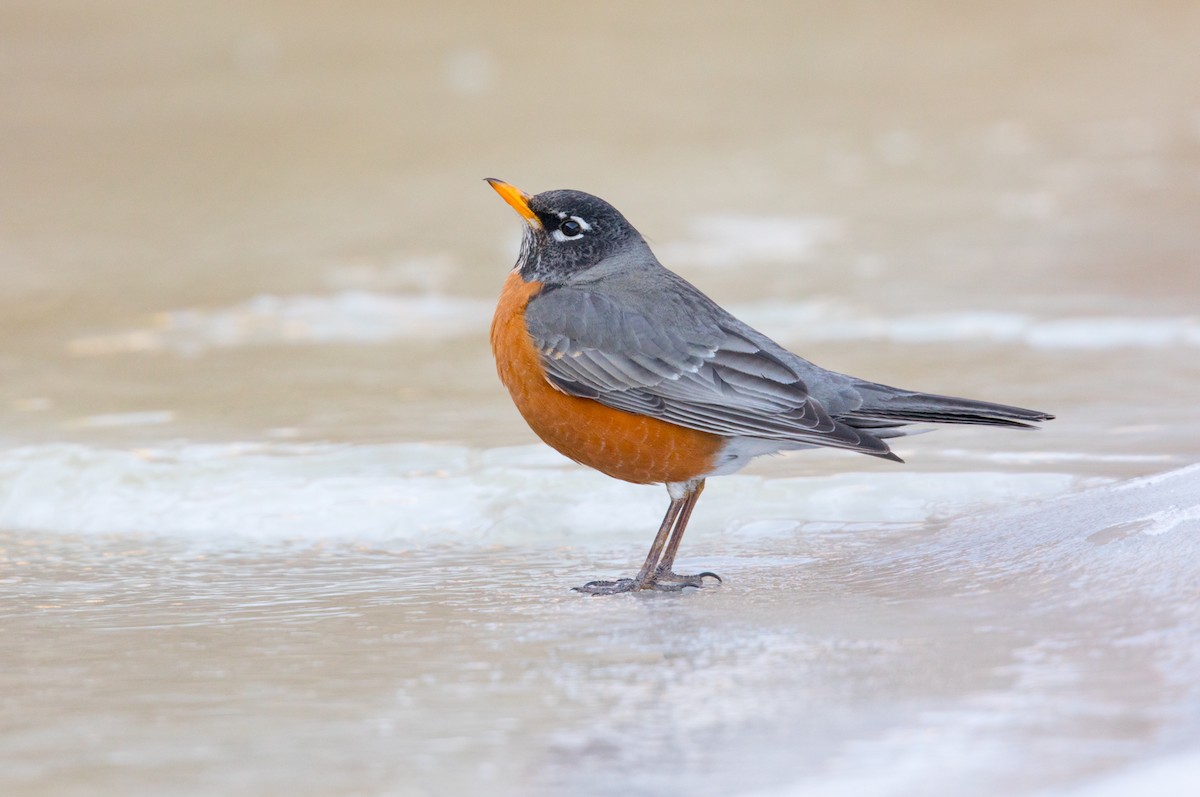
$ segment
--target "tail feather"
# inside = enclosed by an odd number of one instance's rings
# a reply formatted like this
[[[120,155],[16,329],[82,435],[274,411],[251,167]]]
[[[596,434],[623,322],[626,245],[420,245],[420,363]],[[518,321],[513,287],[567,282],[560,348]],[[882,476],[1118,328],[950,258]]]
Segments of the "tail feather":
[[[862,405],[838,418],[849,425],[870,429],[888,428],[905,423],[931,422],[935,423],[984,425],[1023,428],[1034,428],[1034,424],[1054,419],[1052,414],[1013,406],[962,398],[900,390],[880,385],[859,385],[859,389],[863,399]]]

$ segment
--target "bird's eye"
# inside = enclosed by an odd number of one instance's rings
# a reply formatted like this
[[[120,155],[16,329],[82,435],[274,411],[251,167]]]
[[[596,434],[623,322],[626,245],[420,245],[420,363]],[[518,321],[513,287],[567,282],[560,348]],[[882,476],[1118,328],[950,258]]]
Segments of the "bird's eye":
[[[579,216],[568,216],[564,213],[559,213],[560,220],[557,228],[551,230],[551,237],[558,242],[566,242],[580,239],[584,234],[592,229],[591,225]]]

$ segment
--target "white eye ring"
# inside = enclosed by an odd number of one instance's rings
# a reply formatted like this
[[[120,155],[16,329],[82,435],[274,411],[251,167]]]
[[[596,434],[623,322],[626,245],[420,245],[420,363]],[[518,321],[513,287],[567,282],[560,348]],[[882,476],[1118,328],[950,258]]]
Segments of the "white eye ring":
[[[583,219],[577,216],[570,216],[569,219],[577,224],[581,231],[574,235],[568,235],[559,228],[556,228],[551,231],[551,237],[558,242],[564,242],[577,240],[583,237],[584,233],[592,229],[590,225]],[[558,216],[566,222],[567,218],[565,213],[560,213]]]

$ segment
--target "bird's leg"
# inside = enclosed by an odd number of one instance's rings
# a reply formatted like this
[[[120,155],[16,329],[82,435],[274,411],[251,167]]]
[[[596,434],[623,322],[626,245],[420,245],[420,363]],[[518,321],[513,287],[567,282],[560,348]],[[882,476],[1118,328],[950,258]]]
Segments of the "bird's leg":
[[[702,588],[704,577],[711,577],[719,583],[723,580],[715,573],[707,571],[692,575],[681,575],[673,572],[673,563],[691,514],[705,486],[704,480],[689,484],[690,488],[684,498],[684,503],[662,556],[655,570],[654,584],[656,589],[677,590],[689,586]]]
[[[594,595],[602,595],[639,590],[647,587],[649,582],[654,578],[662,551],[675,524],[676,519],[688,499],[685,495],[678,498],[673,497],[658,532],[642,567],[634,578],[625,578],[614,581],[592,581],[573,590]]]
[[[720,577],[710,571],[692,575],[680,575],[672,572],[673,563],[684,532],[692,511],[704,487],[704,480],[694,482],[669,484],[668,489],[672,500],[642,568],[634,578],[619,579],[615,581],[592,581],[574,590],[594,595],[612,594],[647,589],[662,591],[679,591],[686,587],[702,587],[704,577],[711,577],[720,582]]]
[[[673,499],[670,504],[646,558],[634,581],[643,586],[656,572],[664,546],[668,542],[670,534],[675,526],[678,516],[686,504],[686,498]]]

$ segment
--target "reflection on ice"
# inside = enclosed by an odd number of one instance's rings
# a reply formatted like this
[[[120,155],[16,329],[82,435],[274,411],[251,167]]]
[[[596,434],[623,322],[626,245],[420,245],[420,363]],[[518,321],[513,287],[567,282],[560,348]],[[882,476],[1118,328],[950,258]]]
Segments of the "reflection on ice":
[[[693,219],[689,225],[691,236],[689,240],[668,243],[654,248],[660,260],[671,267],[737,268],[750,263],[778,263],[794,265],[812,260],[819,247],[845,236],[845,223],[836,219],[821,217],[798,218],[744,214],[720,214]]]
[[[1041,319],[1022,313],[962,311],[891,317],[869,314],[861,309],[830,301],[814,301],[803,305],[787,302],[775,302],[741,305],[732,309],[746,321],[782,340],[885,340],[900,343],[966,343],[1020,344],[1036,348],[1101,350],[1121,348],[1200,347],[1200,319],[1189,316],[1167,317],[1086,317]]]
[[[493,308],[490,301],[443,294],[400,295],[348,289],[330,295],[258,296],[229,307],[212,309],[191,308],[163,311],[148,326],[75,338],[67,344],[71,356],[92,357],[134,353],[199,354],[209,350],[271,345],[351,344],[369,345],[409,340],[424,341],[484,336]],[[945,344],[966,343],[1019,344],[1035,348],[1099,350],[1126,348],[1200,347],[1200,319],[1189,316],[1163,317],[1128,317],[1116,316],[1040,318],[1021,313],[965,310],[917,315],[887,315],[826,298],[807,301],[771,301],[743,304],[730,308],[742,319],[784,343],[809,340],[882,340],[910,344],[928,343]]]
[[[183,309],[161,312],[150,326],[77,338],[69,343],[69,352],[76,356],[99,356],[126,353],[167,352],[188,355],[216,349],[256,345],[335,343],[378,343],[401,339],[429,339],[452,338],[475,332],[490,319],[492,306],[489,302],[435,294],[395,295],[348,289],[332,295],[258,296],[230,307],[215,309]]]

